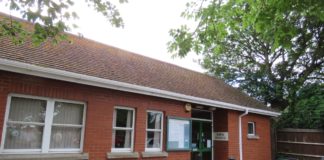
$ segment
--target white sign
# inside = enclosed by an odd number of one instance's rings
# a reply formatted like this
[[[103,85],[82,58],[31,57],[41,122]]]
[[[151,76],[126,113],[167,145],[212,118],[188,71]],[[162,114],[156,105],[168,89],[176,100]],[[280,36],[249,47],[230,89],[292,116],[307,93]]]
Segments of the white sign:
[[[220,141],[228,141],[228,132],[214,132],[213,136],[213,140]]]

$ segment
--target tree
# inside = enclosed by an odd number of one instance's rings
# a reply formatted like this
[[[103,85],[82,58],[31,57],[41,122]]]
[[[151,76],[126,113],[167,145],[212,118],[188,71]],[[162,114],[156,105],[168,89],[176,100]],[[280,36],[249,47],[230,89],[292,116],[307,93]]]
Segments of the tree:
[[[298,100],[295,105],[294,110],[290,110],[290,107],[286,108],[283,112],[282,116],[278,119],[277,127],[282,128],[295,128],[318,129],[324,129],[324,84],[315,83],[313,84],[309,84],[302,88],[297,94],[297,98]]]
[[[307,1],[284,0],[232,0],[224,1],[209,0],[211,1],[202,0],[187,4],[187,9],[183,12],[182,16],[189,19],[195,19],[199,24],[193,32],[186,26],[171,30],[170,33],[172,40],[168,43],[169,51],[180,57],[186,56],[188,52],[193,51],[204,56],[201,62],[203,67],[207,69],[208,73],[224,80],[228,83],[237,86],[252,96],[266,103],[270,103],[274,107],[280,107],[283,109],[288,106],[293,106],[296,101],[298,91],[308,83],[314,83],[316,80],[323,84],[324,78],[324,1],[311,0]]]
[[[21,22],[13,20],[11,17],[7,18],[0,18],[0,37],[10,37],[15,44],[19,44],[23,43],[27,38],[31,38],[33,44],[38,45],[45,41],[49,39],[54,43],[57,43],[62,40],[67,40],[67,36],[63,33],[73,28],[77,27],[77,25],[68,23],[69,20],[78,18],[77,12],[71,11],[71,7],[78,1],[68,0],[9,0],[2,0],[0,2],[4,5],[8,7],[12,10],[19,11],[24,19],[35,24],[33,30],[25,26]],[[111,1],[107,0],[85,0],[85,4],[92,8],[96,11],[104,16],[113,26],[117,27],[121,27],[124,25],[121,17],[119,12],[116,7]],[[127,2],[127,0],[119,0],[119,3]]]

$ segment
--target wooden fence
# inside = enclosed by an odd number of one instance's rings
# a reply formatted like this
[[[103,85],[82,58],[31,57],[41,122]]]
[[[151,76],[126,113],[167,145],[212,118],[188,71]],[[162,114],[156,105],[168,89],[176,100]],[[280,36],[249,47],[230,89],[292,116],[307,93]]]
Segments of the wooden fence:
[[[306,129],[282,129],[277,131],[276,137],[277,141],[276,142],[276,148],[277,154],[285,155],[300,160],[324,160],[324,130]]]

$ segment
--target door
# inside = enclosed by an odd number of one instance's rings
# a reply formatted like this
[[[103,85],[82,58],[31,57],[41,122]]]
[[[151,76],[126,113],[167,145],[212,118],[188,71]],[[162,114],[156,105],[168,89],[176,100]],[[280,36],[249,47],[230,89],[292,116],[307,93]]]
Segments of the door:
[[[193,120],[192,123],[192,145],[191,160],[211,160],[212,158],[212,129],[211,122],[201,121],[197,120]]]

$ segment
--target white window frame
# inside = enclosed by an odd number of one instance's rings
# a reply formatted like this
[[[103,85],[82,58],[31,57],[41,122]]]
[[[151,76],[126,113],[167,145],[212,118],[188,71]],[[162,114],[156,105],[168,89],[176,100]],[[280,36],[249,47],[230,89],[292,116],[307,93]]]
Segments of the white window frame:
[[[256,131],[255,124],[256,126],[255,122],[248,122],[248,126],[247,131],[248,131],[248,135],[252,136],[256,135]],[[253,133],[249,133],[249,124],[252,124]]]
[[[146,133],[144,134],[146,134],[145,143],[145,151],[148,152],[158,152],[162,151],[163,141],[163,130],[164,126],[163,125],[164,117],[163,112],[159,111],[149,110],[147,110],[146,116],[149,116],[148,115],[149,112],[153,113],[157,113],[161,114],[161,129],[148,129],[147,123],[148,124],[146,121]],[[148,131],[159,132],[160,132],[160,137],[161,135],[160,142],[160,147],[158,148],[147,148],[147,133]],[[146,120],[147,122],[147,117],[146,117]]]
[[[5,114],[5,120],[3,126],[2,136],[1,139],[0,154],[11,154],[9,153],[21,154],[44,153],[44,154],[49,153],[80,153],[83,151],[84,137],[86,117],[86,107],[87,109],[86,103],[78,101],[59,99],[34,96],[19,94],[9,94],[7,98],[7,102]],[[45,100],[46,102],[46,109],[45,118],[43,126],[43,133],[41,149],[4,149],[6,135],[7,125],[8,120],[10,111],[11,101],[12,97],[24,98],[40,100]],[[57,149],[50,149],[50,145],[51,133],[52,126],[59,126],[57,125],[53,125],[53,115],[55,106],[55,102],[63,102],[77,104],[82,104],[83,106],[83,120],[82,125],[66,124],[60,124],[60,126],[75,127],[81,128],[80,148],[76,149],[75,148]],[[25,122],[20,123],[19,121],[19,125]],[[25,123],[29,123],[31,122],[27,122]]]
[[[112,146],[111,148],[111,152],[132,152],[134,147],[134,136],[135,128],[134,130],[135,126],[135,109],[133,108],[120,106],[116,106],[114,107],[113,116],[113,125],[112,123],[113,133],[116,130],[122,130],[131,131],[131,147],[129,148],[114,148],[114,144],[110,145]],[[118,109],[129,110],[133,112],[132,122],[132,126],[131,128],[121,127],[117,127],[115,126],[116,118],[117,114],[116,116],[116,109]]]

